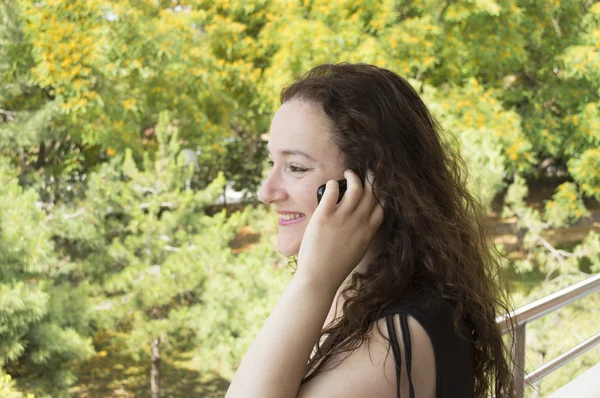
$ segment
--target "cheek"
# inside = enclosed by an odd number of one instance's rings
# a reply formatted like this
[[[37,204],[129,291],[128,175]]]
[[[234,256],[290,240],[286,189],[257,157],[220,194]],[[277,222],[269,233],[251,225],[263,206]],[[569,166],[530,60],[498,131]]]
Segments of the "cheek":
[[[317,191],[318,185],[311,181],[305,181],[304,179],[300,179],[287,184],[286,189],[289,199],[289,206],[281,206],[287,210],[295,210],[307,214],[312,213],[317,206]]]
[[[318,205],[317,198],[317,187],[313,188],[315,189],[309,188],[310,189],[305,189],[299,194],[299,198],[301,198],[302,208],[303,209],[299,209],[308,216],[312,215],[316,209]]]

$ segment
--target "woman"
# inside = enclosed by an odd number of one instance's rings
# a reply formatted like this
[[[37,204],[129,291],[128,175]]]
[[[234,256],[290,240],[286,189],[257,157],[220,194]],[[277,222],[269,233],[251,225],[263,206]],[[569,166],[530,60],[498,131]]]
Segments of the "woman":
[[[355,398],[378,397],[513,397],[512,381],[505,348],[495,318],[506,309],[502,292],[493,279],[498,273],[498,263],[490,252],[483,228],[483,212],[465,187],[464,165],[456,153],[441,142],[438,126],[419,97],[406,81],[390,71],[369,65],[338,64],[317,66],[281,93],[281,106],[271,123],[269,147],[272,168],[258,195],[279,213],[278,251],[287,256],[298,256],[296,273],[242,361],[226,397],[336,397]],[[338,205],[338,180],[347,179],[347,190]],[[317,203],[316,188],[327,182],[322,200]]]

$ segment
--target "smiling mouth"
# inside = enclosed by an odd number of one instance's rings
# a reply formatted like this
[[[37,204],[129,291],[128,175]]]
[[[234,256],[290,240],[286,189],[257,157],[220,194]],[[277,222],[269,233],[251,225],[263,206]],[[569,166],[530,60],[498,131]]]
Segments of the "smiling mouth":
[[[287,221],[290,221],[304,216],[304,214],[300,213],[296,213],[294,214],[284,214],[280,215],[280,218]]]
[[[284,226],[293,224],[298,223],[303,221],[305,217],[305,214],[299,213],[295,213],[293,214],[281,214],[277,224],[280,226]]]

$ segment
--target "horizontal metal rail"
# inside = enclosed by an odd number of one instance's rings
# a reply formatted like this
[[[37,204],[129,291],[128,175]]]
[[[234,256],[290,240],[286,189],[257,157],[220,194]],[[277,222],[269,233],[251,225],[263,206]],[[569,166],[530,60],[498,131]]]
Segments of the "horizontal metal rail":
[[[524,370],[525,358],[525,346],[526,324],[585,296],[600,290],[600,273],[595,275],[559,291],[524,306],[511,313],[499,317],[495,320],[504,333],[508,332],[511,324],[515,325],[513,340],[513,360],[514,364],[513,371],[517,398],[524,398],[525,383],[531,384],[539,380],[573,359],[582,354],[600,342],[600,333],[599,333],[562,354],[527,375]]]
[[[600,332],[595,335],[548,362],[544,364],[529,374],[525,378],[525,383],[530,384],[534,383],[570,361],[580,355],[592,348],[600,342]]]
[[[501,326],[503,332],[507,332],[510,317],[515,324],[520,325],[530,322],[536,319],[600,289],[600,273],[595,275],[552,294],[524,306],[516,310],[511,314],[506,314],[496,319],[497,324]]]

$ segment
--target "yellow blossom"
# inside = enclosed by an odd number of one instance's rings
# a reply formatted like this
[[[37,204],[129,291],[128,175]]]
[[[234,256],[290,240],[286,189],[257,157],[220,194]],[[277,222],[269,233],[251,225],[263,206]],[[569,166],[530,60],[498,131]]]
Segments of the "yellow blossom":
[[[122,106],[127,110],[130,110],[136,105],[137,101],[135,98],[130,98],[121,102]]]

